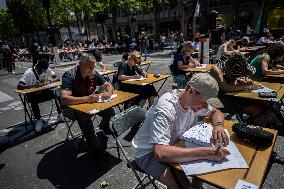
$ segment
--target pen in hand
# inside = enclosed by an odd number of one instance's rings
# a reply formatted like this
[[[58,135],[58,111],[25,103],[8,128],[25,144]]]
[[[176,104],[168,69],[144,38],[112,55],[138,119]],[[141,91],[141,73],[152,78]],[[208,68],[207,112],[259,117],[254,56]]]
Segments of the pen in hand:
[[[219,153],[220,148],[223,146],[223,143],[218,140],[214,146],[216,147],[215,154],[216,155],[220,154]]]

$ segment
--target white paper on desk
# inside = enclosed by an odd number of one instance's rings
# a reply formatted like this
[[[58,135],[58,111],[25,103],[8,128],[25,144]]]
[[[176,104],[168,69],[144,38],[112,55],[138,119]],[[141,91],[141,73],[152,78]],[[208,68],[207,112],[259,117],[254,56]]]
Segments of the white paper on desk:
[[[97,102],[100,103],[113,101],[111,100],[117,97],[117,94],[112,94],[112,95],[109,99],[103,100],[102,100],[100,95],[99,98]]]
[[[197,68],[206,68],[207,66],[207,64],[200,64],[200,66],[195,67]]]
[[[44,87],[52,87],[56,86],[56,83],[51,83],[47,85],[44,85]]]
[[[146,78],[142,77],[141,78],[133,79],[129,79],[125,81],[135,81],[146,80]]]
[[[265,88],[253,90],[252,92],[254,93],[267,92],[271,92],[276,91],[269,88],[263,87]]]
[[[248,182],[242,180],[238,180],[238,181],[234,189],[258,189],[258,186]]]
[[[200,160],[182,163],[180,165],[186,175],[196,175],[215,171],[233,168],[248,168],[248,166],[243,157],[234,143],[235,142],[229,141],[229,143],[227,147],[226,147],[230,153],[230,155],[226,156],[226,158],[219,162],[207,160]],[[186,138],[185,145],[186,147],[191,148],[208,146],[212,146],[213,145],[209,142],[212,134],[212,127],[207,124],[203,123],[202,125],[198,124],[192,128],[196,127],[195,131],[191,128],[192,130],[185,135],[184,135],[180,138],[184,138],[188,137],[191,138],[189,142]],[[201,135],[199,136],[196,135]],[[196,141],[199,140],[198,142]]]
[[[92,109],[94,110],[90,110],[89,113],[92,114],[96,114],[100,111],[96,109]]]

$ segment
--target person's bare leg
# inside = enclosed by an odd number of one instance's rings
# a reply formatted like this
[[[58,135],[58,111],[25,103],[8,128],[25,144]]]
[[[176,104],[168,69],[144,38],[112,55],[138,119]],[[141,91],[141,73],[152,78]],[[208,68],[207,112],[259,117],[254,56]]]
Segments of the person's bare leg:
[[[160,175],[159,181],[167,186],[167,189],[179,189],[179,188],[171,172],[170,168],[167,168],[161,176]]]

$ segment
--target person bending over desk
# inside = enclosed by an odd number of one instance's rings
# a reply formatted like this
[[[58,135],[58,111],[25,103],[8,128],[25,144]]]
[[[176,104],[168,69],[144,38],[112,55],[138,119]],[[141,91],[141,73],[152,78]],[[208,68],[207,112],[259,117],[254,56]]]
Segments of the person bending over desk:
[[[191,53],[193,52],[193,46],[190,44],[185,44],[182,46],[178,48],[181,49],[180,52],[178,50],[176,54],[175,54],[173,63],[170,65],[170,69],[172,73],[174,82],[177,83],[177,88],[180,89],[184,89],[187,85],[189,78],[183,70],[184,69],[195,67],[199,65],[199,62],[195,60],[191,57]]]
[[[169,188],[178,188],[177,182],[175,180],[168,164],[185,162],[205,159],[210,160],[219,161],[226,157],[229,153],[227,149],[221,146],[218,150],[214,147],[202,147],[191,149],[174,146],[178,141],[180,136],[188,130],[192,126],[195,116],[209,116],[212,120],[213,125],[212,138],[214,144],[221,142],[225,147],[228,143],[228,137],[223,128],[224,116],[219,110],[211,107],[207,102],[207,100],[217,96],[218,92],[218,84],[208,73],[198,73],[193,76],[185,89],[177,89],[166,93],[156,100],[152,107],[148,110],[144,124],[137,133],[132,142],[134,149],[135,157],[135,161],[140,168],[164,184]],[[185,175],[175,171],[179,180],[179,183],[182,184],[182,188],[188,188],[195,187],[190,185],[189,181],[185,176]],[[196,182],[192,184],[199,188],[201,184]]]
[[[138,79],[143,77],[145,78],[147,77],[147,73],[145,72],[140,68],[138,66],[141,61],[141,55],[138,51],[134,51],[128,55],[128,59],[126,63],[121,63],[118,69],[117,75],[118,77],[118,81],[121,81],[131,79]],[[135,104],[140,104],[138,103],[142,100],[140,99],[148,100],[149,108],[153,104],[155,97],[158,96],[158,95],[153,85],[146,85],[142,86],[126,84],[119,82],[119,90],[140,94],[135,102]]]
[[[27,69],[21,78],[19,83],[17,87],[18,90],[22,90],[27,89],[40,87],[60,80],[53,70],[49,68],[49,65],[46,59],[42,59],[37,62],[34,67],[30,68]],[[62,113],[61,115],[61,110],[54,90],[44,90],[36,92],[27,94],[27,101],[32,104],[31,105],[32,111],[37,121],[35,129],[36,132],[40,132],[43,127],[45,123],[45,122],[41,117],[39,106],[38,104],[42,102],[48,101],[55,98],[55,102],[57,109],[58,114],[57,119],[60,123],[64,119]]]
[[[280,66],[281,60],[283,63],[284,47],[281,43],[275,43],[277,44],[273,44],[267,48],[267,50],[262,54],[255,57],[250,63],[250,65],[255,67],[256,68],[256,72],[251,76],[257,79],[261,79],[270,74],[271,75],[284,74],[284,68],[281,64]],[[279,65],[278,63],[279,61]]]
[[[102,86],[105,90],[104,97],[111,97],[113,90],[113,88],[111,84],[103,79],[103,78],[98,72],[94,70],[96,62],[95,57],[90,54],[83,53],[80,59],[78,66],[71,69],[64,73],[62,77],[61,98],[62,104],[67,106],[72,105],[86,103],[95,103],[98,99],[98,95],[95,94],[96,88],[98,86]],[[67,107],[64,112],[65,115],[72,118],[72,120],[77,120],[80,128],[81,129],[89,147],[90,151],[95,153],[99,153],[103,151],[101,144],[95,132],[92,120],[92,115],[87,114],[82,112],[73,110]],[[99,126],[106,134],[110,134],[109,122],[110,118],[116,114],[113,108],[109,108],[96,114],[102,117],[102,119]]]
[[[247,114],[253,122],[251,123],[260,126],[266,127],[270,125],[276,125],[280,124],[272,112],[273,111],[267,110],[266,113],[258,116],[258,115],[263,109],[267,104],[263,102],[257,102],[247,99],[242,98],[241,100],[237,100],[233,97],[225,94],[226,93],[230,93],[244,91],[251,91],[257,89],[263,88],[263,86],[256,84],[251,80],[248,77],[255,73],[255,69],[253,66],[249,65],[246,59],[242,54],[236,52],[221,58],[221,61],[215,66],[211,67],[210,73],[215,80],[217,81],[220,88],[218,98],[223,104],[226,112],[234,114]]]

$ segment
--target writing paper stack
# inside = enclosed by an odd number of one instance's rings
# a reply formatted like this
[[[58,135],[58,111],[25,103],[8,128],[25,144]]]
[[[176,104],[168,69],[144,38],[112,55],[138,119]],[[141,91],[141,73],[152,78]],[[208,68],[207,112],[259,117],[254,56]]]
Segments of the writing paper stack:
[[[234,142],[230,141],[227,147],[226,147],[230,153],[227,157],[220,161],[202,160],[193,161],[182,163],[180,165],[186,175],[195,175],[227,169],[234,168],[248,168],[247,164],[243,157],[234,143]],[[210,140],[212,133],[212,125],[205,123],[199,123],[191,128],[181,136],[181,139],[185,140],[185,146],[188,148],[202,147],[206,146],[208,147],[213,145]]]

